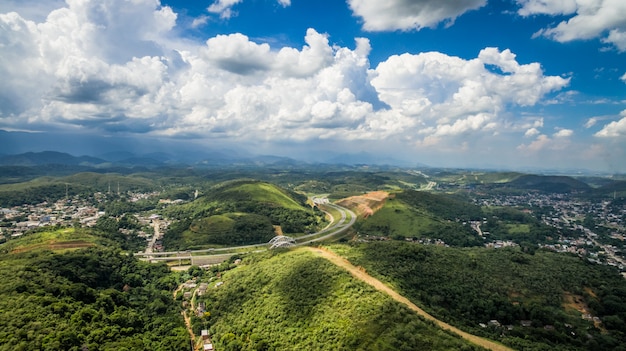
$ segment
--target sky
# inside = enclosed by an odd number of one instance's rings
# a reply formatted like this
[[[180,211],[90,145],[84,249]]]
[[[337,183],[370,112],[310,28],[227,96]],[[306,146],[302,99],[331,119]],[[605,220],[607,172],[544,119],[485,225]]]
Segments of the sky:
[[[442,167],[578,169],[606,172],[626,172],[626,1],[622,0],[216,0],[2,0],[0,10],[0,131],[37,133],[42,138],[52,134],[75,135],[77,140],[126,138],[154,145],[185,144],[208,148],[236,148],[259,154],[268,154],[320,161],[339,154],[369,154],[385,160]],[[77,145],[76,155],[88,149]]]

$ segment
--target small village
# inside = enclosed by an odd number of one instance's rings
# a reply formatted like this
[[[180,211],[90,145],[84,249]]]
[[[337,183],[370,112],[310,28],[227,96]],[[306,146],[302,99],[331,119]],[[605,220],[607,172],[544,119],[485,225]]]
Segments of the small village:
[[[522,195],[507,195],[492,196],[487,199],[480,199],[475,202],[481,206],[502,206],[524,208],[524,212],[529,214],[537,210],[541,211],[541,219],[543,223],[557,229],[559,236],[554,244],[539,244],[540,247],[558,252],[575,254],[586,258],[591,262],[616,266],[626,278],[626,261],[624,254],[626,247],[626,223],[624,219],[626,207],[612,208],[608,200],[596,203],[577,199],[570,194],[542,194],[533,192]],[[600,230],[606,231],[600,235]],[[587,227],[593,224],[593,228]]]
[[[108,200],[109,194],[97,192],[90,197],[72,196],[53,202],[44,202],[33,205],[24,205],[7,208],[0,208],[0,242],[19,237],[32,230],[44,227],[94,227],[99,219],[107,214],[98,207]],[[133,215],[141,226],[141,230],[131,231],[121,227],[120,232],[127,235],[134,234],[147,240],[153,237],[155,221],[162,218],[158,215],[152,214],[143,215],[135,212]],[[154,197],[159,194],[155,192],[143,193],[128,192],[126,195],[130,203]],[[161,220],[158,224],[162,232],[166,229],[169,222]]]

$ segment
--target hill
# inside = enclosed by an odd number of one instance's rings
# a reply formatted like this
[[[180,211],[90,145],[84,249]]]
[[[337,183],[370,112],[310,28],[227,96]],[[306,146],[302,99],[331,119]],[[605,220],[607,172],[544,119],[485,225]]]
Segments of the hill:
[[[466,201],[450,195],[430,193],[410,190],[406,190],[395,194],[386,200],[383,207],[369,217],[359,219],[354,228],[363,236],[380,236],[390,238],[420,238],[439,239],[450,245],[461,246],[471,246],[480,245],[484,243],[470,227],[458,222],[482,218],[483,214],[480,208]]]
[[[45,151],[43,152],[30,152],[14,155],[7,155],[0,158],[0,165],[23,166],[34,166],[54,164],[67,165],[77,165],[92,166],[107,162],[96,157],[84,156],[77,157],[66,153],[51,151]]]
[[[279,232],[291,235],[313,232],[324,223],[324,214],[308,205],[306,196],[289,191],[270,183],[252,180],[236,180],[218,184],[207,191],[205,195],[188,204],[164,211],[167,216],[180,220],[173,224],[164,236],[163,243],[166,249],[194,249],[223,245],[227,246],[265,243],[273,237],[275,230],[273,226],[280,227]]]
[[[237,268],[222,275],[222,283],[216,288],[211,288],[196,301],[205,303],[210,316],[207,321],[216,349],[291,350],[477,350],[478,348],[438,328],[431,322],[427,322],[390,297],[355,279],[348,273],[324,259],[304,250],[298,250],[252,257]],[[199,326],[204,325],[198,319]]]
[[[575,191],[587,191],[591,189],[589,185],[579,180],[566,176],[552,176],[530,175],[523,175],[503,185],[505,185],[512,188],[534,190],[556,193],[565,193]]]
[[[176,279],[165,265],[153,265],[137,261],[134,257],[122,254],[117,250],[100,246],[96,237],[88,233],[63,229],[51,232],[31,234],[0,246],[4,253],[0,255],[0,310],[0,350],[131,350],[181,350],[189,346],[189,337],[170,291],[176,287]]]
[[[154,181],[140,176],[126,176],[118,174],[104,174],[89,172],[82,172],[63,177],[39,177],[29,181],[10,184],[0,184],[0,207],[7,207],[26,204],[34,204],[46,201],[55,201],[63,198],[67,195],[71,196],[78,195],[91,195],[95,192],[107,192],[108,190],[124,192],[131,191],[148,191],[154,189],[156,186]]]
[[[338,245],[332,249],[341,253],[353,264],[364,267],[368,273],[396,287],[400,293],[435,316],[471,333],[497,340],[517,350],[618,350],[625,345],[626,337],[623,333],[626,319],[626,282],[614,268],[591,264],[575,256],[538,250],[534,255],[522,253],[519,249],[453,248],[398,242],[375,242],[350,246]]]

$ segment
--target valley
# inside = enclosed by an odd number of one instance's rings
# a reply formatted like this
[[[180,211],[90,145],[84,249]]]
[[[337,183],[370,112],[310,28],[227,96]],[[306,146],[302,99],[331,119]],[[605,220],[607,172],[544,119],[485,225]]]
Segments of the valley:
[[[0,185],[0,273],[5,282],[3,310],[18,323],[3,318],[2,350],[25,348],[106,350],[116,345],[136,349],[172,350],[172,345],[193,345],[200,350],[206,342],[217,350],[343,349],[394,350],[412,349],[573,350],[617,349],[625,343],[626,283],[624,275],[625,187],[621,178],[545,176],[480,171],[341,166],[284,168],[263,166],[217,169],[199,167],[132,170],[126,167],[122,173],[81,173],[11,181]],[[30,297],[65,309],[50,311],[27,304],[39,317],[12,307]],[[69,319],[63,333],[45,325],[44,320],[62,315]],[[155,313],[166,313],[171,332],[153,328]],[[146,332],[170,336],[162,345]],[[33,276],[45,277],[50,283],[44,288]],[[106,267],[96,263],[95,257],[110,263]],[[16,312],[30,317],[15,319]]]

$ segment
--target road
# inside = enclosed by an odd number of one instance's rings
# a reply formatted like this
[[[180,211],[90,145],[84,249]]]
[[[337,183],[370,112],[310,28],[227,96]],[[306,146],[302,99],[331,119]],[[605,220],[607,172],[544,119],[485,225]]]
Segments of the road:
[[[267,249],[268,245],[264,243],[260,244],[209,249],[166,252],[148,252],[147,248],[145,252],[135,254],[135,256],[156,261],[166,261],[182,259],[188,259],[193,256],[194,260],[210,259],[210,257],[221,255],[228,257],[226,253],[235,251],[240,253]],[[340,219],[335,222],[336,219],[328,211],[324,211],[331,217],[331,224],[318,232],[295,238],[296,242],[296,246],[306,245],[315,242],[325,240],[331,237],[346,231],[354,224],[357,218],[356,214],[350,210],[341,206],[334,204],[328,203],[323,205],[337,211],[341,214]],[[155,228],[155,238],[157,232]]]
[[[405,297],[401,295],[377,279],[368,274],[360,267],[356,267],[344,258],[329,250],[320,248],[306,247],[305,249],[328,260],[334,264],[346,270],[354,277],[368,284],[378,290],[386,294],[395,300],[405,305],[410,309],[414,311],[419,315],[433,322],[441,328],[456,334],[472,343],[493,351],[514,351],[512,349],[485,338],[470,334],[437,319],[420,308]]]

